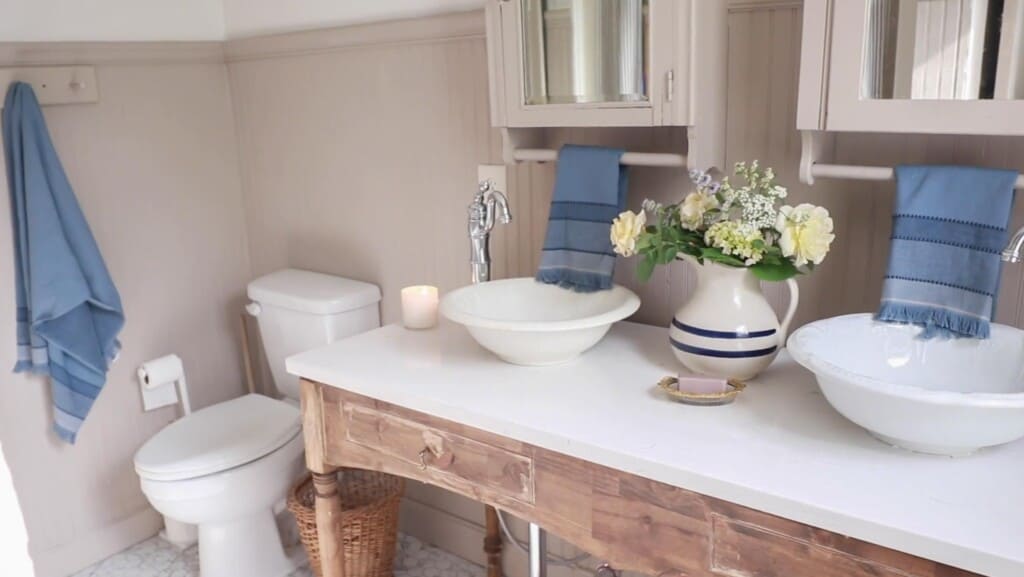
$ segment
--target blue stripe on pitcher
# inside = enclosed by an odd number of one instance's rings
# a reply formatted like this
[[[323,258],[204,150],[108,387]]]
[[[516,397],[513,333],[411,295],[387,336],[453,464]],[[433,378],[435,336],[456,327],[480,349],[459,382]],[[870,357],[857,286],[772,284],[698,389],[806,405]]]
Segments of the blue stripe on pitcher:
[[[746,351],[726,351],[693,346],[682,343],[674,339],[670,338],[669,340],[674,347],[684,352],[700,356],[720,358],[752,358],[770,355],[776,352],[778,346],[773,346],[761,349]]]
[[[702,337],[726,339],[739,339],[758,338],[770,336],[776,334],[776,329],[770,329],[744,332],[718,331],[706,329],[685,324],[673,318],[672,325],[676,328],[684,332]]]

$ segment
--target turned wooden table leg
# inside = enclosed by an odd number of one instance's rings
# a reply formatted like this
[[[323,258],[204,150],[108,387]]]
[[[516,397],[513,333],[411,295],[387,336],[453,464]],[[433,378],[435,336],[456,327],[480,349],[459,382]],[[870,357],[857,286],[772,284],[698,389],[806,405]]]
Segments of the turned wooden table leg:
[[[484,549],[487,559],[487,577],[502,577],[502,539],[497,510],[493,507],[489,506],[485,506],[486,533],[484,543]]]
[[[323,577],[345,577],[341,519],[342,515],[342,505],[338,479],[338,468],[327,463],[325,457],[324,420],[322,399],[320,385],[304,379],[300,381],[306,464],[312,475],[314,492],[319,551]]]
[[[317,527],[321,567],[323,577],[345,577],[344,564],[344,556],[341,529],[342,506],[336,471],[328,473],[313,473],[313,478]]]

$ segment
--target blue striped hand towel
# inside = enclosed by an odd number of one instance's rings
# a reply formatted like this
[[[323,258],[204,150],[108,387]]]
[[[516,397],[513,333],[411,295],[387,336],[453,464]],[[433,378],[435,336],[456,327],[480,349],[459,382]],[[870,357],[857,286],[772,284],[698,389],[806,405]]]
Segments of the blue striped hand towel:
[[[616,256],[609,235],[611,223],[625,206],[627,186],[627,170],[619,164],[623,150],[571,145],[566,145],[560,150],[554,191],[549,216],[548,228],[537,280],[581,292],[592,292],[611,288]]]
[[[988,338],[1002,266],[1000,254],[1007,241],[1007,228],[1012,208],[1016,171],[948,166],[904,166],[896,168],[897,188],[889,262],[878,320],[917,324],[924,327],[923,339],[938,336]]]
[[[15,370],[50,375],[55,432],[66,442],[73,443],[84,420],[105,383],[109,363],[119,349],[117,336],[124,323],[121,301],[50,139],[42,113],[31,86],[15,82],[7,92],[3,112],[3,139],[11,200],[15,255],[18,360]]]

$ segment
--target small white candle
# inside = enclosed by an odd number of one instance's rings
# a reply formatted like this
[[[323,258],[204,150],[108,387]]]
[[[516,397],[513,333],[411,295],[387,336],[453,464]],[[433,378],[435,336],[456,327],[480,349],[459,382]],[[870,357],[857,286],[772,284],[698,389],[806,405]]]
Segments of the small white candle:
[[[423,286],[412,286],[402,289],[401,293],[403,325],[409,329],[426,329],[434,327],[437,323],[438,305],[438,288],[433,286],[421,285]]]

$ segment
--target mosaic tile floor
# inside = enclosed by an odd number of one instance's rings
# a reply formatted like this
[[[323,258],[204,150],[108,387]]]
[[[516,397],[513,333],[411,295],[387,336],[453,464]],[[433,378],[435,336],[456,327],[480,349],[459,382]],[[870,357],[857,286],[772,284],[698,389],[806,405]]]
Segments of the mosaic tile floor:
[[[192,547],[182,551],[155,536],[70,577],[199,577],[197,547]],[[486,573],[483,568],[438,549],[427,546],[413,537],[401,535],[395,566],[395,577],[483,577]],[[288,577],[313,577],[308,568],[302,567]]]

